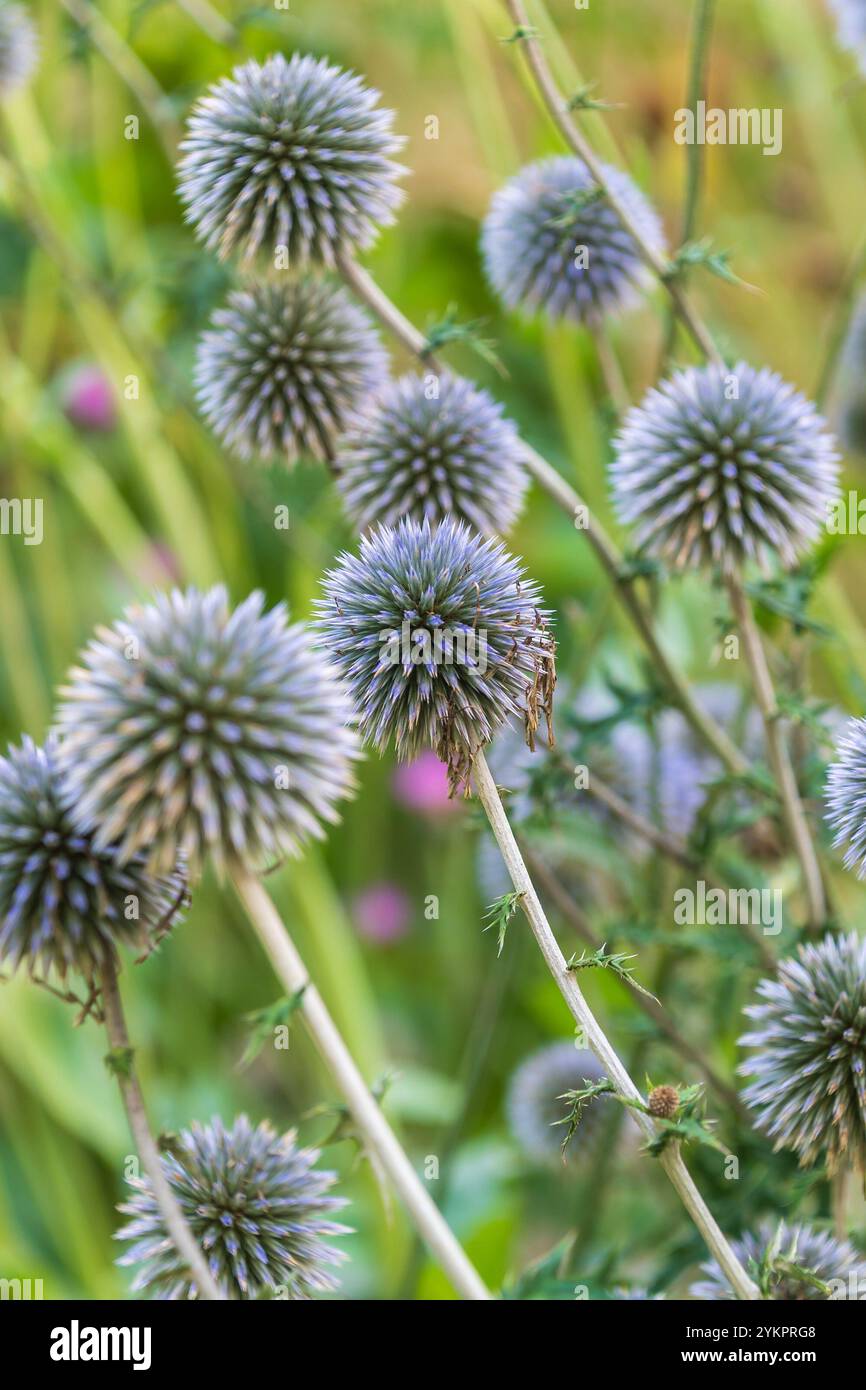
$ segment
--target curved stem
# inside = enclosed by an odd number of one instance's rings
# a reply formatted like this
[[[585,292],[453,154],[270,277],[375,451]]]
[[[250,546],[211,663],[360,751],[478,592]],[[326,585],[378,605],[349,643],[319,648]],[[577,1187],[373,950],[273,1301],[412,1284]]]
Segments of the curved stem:
[[[103,967],[101,980],[105,1026],[112,1052],[118,1054],[118,1064],[113,1068],[125,1107],[131,1132],[170,1237],[177,1251],[187,1261],[190,1276],[199,1296],[207,1300],[222,1301],[223,1297],[209,1269],[204,1255],[193,1235],[166,1177],[157,1145],[150,1130],[142,1094],[132,1059],[132,1051],[125,1021],[115,965],[113,961]]]
[[[551,929],[511,829],[496,786],[483,753],[478,751],[474,764],[474,779],[477,792],[486,813],[520,902],[545,961],[573,1017],[619,1095],[644,1107],[644,1099],[585,1000],[573,972],[568,971],[566,962]],[[739,1299],[757,1299],[760,1295],[707,1207],[686,1167],[678,1145],[672,1143],[662,1153],[659,1160],[710,1251],[718,1262]],[[658,1132],[652,1118],[641,1108],[629,1112],[648,1140],[656,1139]]]
[[[741,636],[751,674],[755,698],[762,715],[769,759],[780,794],[782,812],[790,843],[800,863],[807,898],[809,926],[817,931],[826,923],[827,907],[821,871],[784,735],[781,717],[763,645],[749,601],[739,576],[732,576],[726,581],[735,620]]]
[[[742,776],[749,771],[749,763],[723,730],[698,704],[688,682],[666,654],[658,639],[651,614],[639,596],[632,581],[624,572],[623,558],[611,538],[578,493],[547,460],[525,441],[521,441],[525,465],[532,476],[587,538],[612,585],[615,593],[651,656],[654,669],[666,684],[673,700],[698,734],[716,754],[728,770]],[[427,351],[426,338],[402,313],[365,269],[350,257],[340,256],[337,260],[338,271],[356,295],[403,346],[433,370],[439,370],[438,363]]]
[[[568,147],[581,159],[636,245],[641,257],[670,295],[674,308],[703,354],[710,361],[722,366],[723,360],[708,330],[679,282],[671,276],[669,264],[662,253],[648,240],[622,200],[612,189],[606,177],[603,164],[571,116],[546,59],[542,45],[531,29],[523,0],[505,0],[507,9],[517,28],[526,31],[521,40],[529,66],[548,111]]]
[[[369,1150],[387,1174],[435,1259],[464,1299],[476,1301],[488,1300],[492,1297],[414,1169],[365,1082],[330,1015],[269,895],[256,878],[236,868],[233,874],[234,887],[279,979],[291,997],[301,993],[299,1008],[313,1040],[334,1081],[342,1093]]]

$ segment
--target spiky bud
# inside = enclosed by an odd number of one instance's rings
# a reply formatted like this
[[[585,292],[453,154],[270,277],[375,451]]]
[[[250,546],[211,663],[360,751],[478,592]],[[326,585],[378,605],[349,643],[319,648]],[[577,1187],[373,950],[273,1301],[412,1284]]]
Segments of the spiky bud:
[[[359,77],[308,55],[293,54],[288,60],[278,52],[261,64],[252,59],[215,84],[192,110],[179,167],[179,190],[188,218],[202,241],[223,259],[239,251],[246,262],[284,248],[289,265],[312,260],[332,265],[338,253],[369,247],[381,226],[391,223],[402,195],[394,184],[404,170],[390,158],[404,143],[392,131],[393,113],[378,106],[379,93],[365,85]]]
[[[594,1055],[586,1049],[576,1049],[570,1041],[551,1043],[533,1053],[518,1066],[509,1083],[506,1100],[509,1128],[516,1142],[530,1160],[542,1164],[560,1163],[562,1154],[562,1144],[567,1132],[561,1121],[567,1120],[570,1106],[563,1098],[567,1092],[581,1090],[588,1084],[603,1080],[605,1073]],[[598,1098],[587,1104],[569,1147],[584,1153],[597,1133],[599,1119],[604,1110]]]
[[[847,845],[844,861],[846,867],[855,871],[862,879],[866,874],[866,718],[852,718],[847,724],[839,741],[836,758],[828,770],[826,793],[827,809],[827,820],[835,832],[835,846]]]
[[[361,539],[359,555],[344,553],[324,582],[326,599],[319,604],[321,626],[334,659],[351,689],[362,735],[381,750],[392,741],[401,760],[432,747],[451,770],[453,783],[466,777],[475,754],[503,724],[516,716],[525,720],[530,733],[552,701],[554,644],[538,587],[498,542],[480,537],[464,524],[449,519],[434,526],[406,519],[394,528],[383,526]]]
[[[803,1166],[812,1166],[823,1152],[831,1172],[843,1158],[866,1170],[866,942],[854,935],[826,937],[820,944],[799,947],[798,958],[781,961],[776,978],[762,981],[757,989],[761,1001],[744,1011],[757,1025],[739,1041],[753,1051],[740,1070],[754,1079],[743,1093],[761,1130],[775,1140],[775,1147],[794,1150]]]
[[[27,9],[21,4],[0,0],[0,94],[9,94],[26,83],[35,68],[38,57],[38,41],[37,32]]]
[[[768,1294],[773,1301],[822,1301],[839,1294],[843,1285],[847,1286],[853,1274],[855,1284],[866,1277],[866,1263],[849,1242],[805,1224],[790,1225],[785,1222],[764,1221],[755,1232],[747,1232],[732,1242],[732,1249],[744,1267],[756,1269],[778,1262],[783,1266],[770,1276]],[[700,1266],[706,1278],[692,1285],[690,1292],[693,1298],[708,1301],[732,1301],[737,1297],[715,1259]],[[829,1293],[803,1275],[810,1272],[825,1285],[838,1280],[840,1284]]]
[[[580,159],[561,155],[530,164],[496,193],[483,226],[482,246],[487,277],[493,289],[508,307],[517,307],[594,325],[605,315],[629,308],[650,281],[636,244]],[[604,164],[604,175],[614,195],[625,205],[646,240],[660,253],[665,247],[661,222],[646,198],[625,172]]]
[[[302,455],[331,460],[335,451],[335,442],[353,414],[366,405],[387,379],[388,358],[368,317],[343,288],[310,276],[259,283],[230,294],[226,306],[214,314],[211,329],[203,334],[198,349],[195,376],[198,400],[203,414],[222,442],[242,459],[257,458],[292,464]]]
[[[79,821],[94,828],[98,847],[117,840],[123,861],[142,851],[156,868],[182,853],[196,871],[207,853],[221,866],[231,862],[255,869],[322,833],[322,822],[336,821],[336,804],[354,787],[351,766],[358,749],[346,693],[302,625],[290,626],[284,604],[264,613],[264,596],[255,592],[232,611],[223,585],[202,593],[192,588],[159,595],[150,606],[133,606],[111,629],[101,629],[70,676],[59,712],[63,760]]]
[[[31,973],[56,971],[62,979],[72,970],[94,980],[104,965],[113,960],[119,943],[145,951],[168,926],[183,899],[184,881],[176,871],[159,880],[149,875],[139,854],[122,863],[112,843],[96,845],[93,836],[77,829],[70,808],[70,789],[59,768],[57,740],[51,735],[42,749],[27,738],[0,760],[0,962],[14,970],[24,961]]]
[[[380,522],[392,526],[405,517],[436,522],[450,516],[487,535],[507,533],[520,513],[527,482],[520,440],[512,423],[503,417],[501,406],[485,391],[454,375],[442,374],[431,388],[430,378],[408,375],[387,386],[373,405],[343,437],[338,458],[338,485],[348,513],[361,530]]]
[[[314,1168],[320,1152],[296,1147],[294,1131],[279,1137],[267,1122],[253,1128],[243,1115],[227,1130],[218,1118],[182,1133],[162,1161],[164,1173],[194,1236],[204,1252],[215,1281],[224,1297],[248,1300],[271,1297],[302,1299],[335,1289],[337,1282],[329,1269],[344,1260],[345,1254],[326,1243],[326,1238],[346,1233],[348,1228],[333,1221],[330,1215],[347,1204],[343,1199],[328,1194],[337,1175]],[[133,1292],[145,1291],[160,1299],[196,1298],[197,1292],[185,1261],[175,1248],[147,1177],[129,1179],[134,1195],[118,1209],[132,1219],[115,1236],[134,1244],[117,1262],[123,1266],[141,1266],[132,1284]]]
[[[638,546],[673,567],[718,566],[728,574],[749,560],[765,561],[773,555],[789,566],[815,541],[826,522],[828,505],[838,493],[838,463],[833,440],[813,406],[775,373],[740,363],[729,372],[714,365],[683,370],[647,394],[641,406],[631,410],[615,443],[616,455],[611,472],[615,505],[622,523],[635,526]]]
[[[679,1109],[680,1101],[679,1093],[676,1087],[669,1085],[661,1085],[653,1088],[650,1092],[647,1099],[647,1107],[651,1115],[657,1118],[671,1119]]]

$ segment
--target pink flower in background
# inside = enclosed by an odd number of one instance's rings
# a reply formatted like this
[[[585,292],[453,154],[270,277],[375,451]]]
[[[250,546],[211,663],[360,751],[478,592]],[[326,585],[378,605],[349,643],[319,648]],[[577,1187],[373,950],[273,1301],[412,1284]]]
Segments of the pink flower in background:
[[[356,895],[352,903],[352,916],[359,934],[367,940],[379,944],[389,944],[402,938],[408,930],[412,912],[411,904],[407,895],[398,885],[388,882],[382,882],[370,886]]]
[[[69,421],[79,429],[103,432],[111,431],[116,425],[117,415],[114,397],[109,381],[96,365],[84,365],[74,370],[66,381],[63,396],[64,410]]]
[[[394,774],[393,789],[396,799],[410,809],[422,814],[434,816],[451,814],[459,808],[459,798],[450,799],[446,765],[431,751],[423,753],[412,762],[399,766]]]

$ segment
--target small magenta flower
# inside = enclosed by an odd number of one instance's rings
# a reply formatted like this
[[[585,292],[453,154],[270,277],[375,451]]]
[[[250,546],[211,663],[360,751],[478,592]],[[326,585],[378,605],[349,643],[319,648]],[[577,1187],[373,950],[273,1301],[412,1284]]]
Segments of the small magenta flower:
[[[775,1147],[794,1150],[803,1166],[812,1166],[823,1153],[831,1173],[844,1158],[866,1171],[866,942],[853,935],[827,937],[819,944],[799,947],[798,958],[781,961],[776,978],[762,981],[758,987],[760,1002],[745,1010],[756,1026],[739,1040],[751,1053],[739,1070],[753,1079],[743,1094],[761,1130],[775,1140]]]
[[[729,574],[748,561],[777,557],[789,567],[816,541],[826,523],[828,507],[838,493],[838,459],[833,440],[813,406],[775,373],[741,363],[728,371],[713,365],[683,370],[647,394],[641,406],[631,410],[617,439],[615,460],[611,472],[615,505],[622,523],[635,526],[637,544],[652,556],[678,569],[717,566]]]
[[[379,93],[365,85],[359,77],[307,55],[294,54],[288,59],[278,52],[261,64],[251,60],[215,84],[192,110],[178,171],[180,196],[200,239],[223,259],[237,252],[248,262],[260,255],[271,258],[282,247],[291,266],[310,260],[332,265],[339,253],[369,247],[381,226],[391,223],[402,196],[394,184],[404,170],[390,158],[404,143],[392,132],[393,114],[378,105]]]
[[[530,164],[496,193],[483,226],[482,245],[487,276],[493,289],[506,305],[595,325],[606,315],[630,308],[650,281],[636,244],[580,159],[563,155]],[[605,164],[604,177],[642,231],[644,238],[661,253],[665,249],[661,222],[648,201],[626,173]]]
[[[117,410],[111,386],[103,372],[95,365],[87,365],[77,368],[65,384],[63,407],[68,420],[80,430],[100,433],[109,432],[116,427],[117,419]]]
[[[849,1297],[848,1286],[858,1288],[866,1276],[866,1263],[849,1242],[805,1224],[790,1225],[785,1222],[764,1221],[755,1232],[747,1232],[731,1243],[734,1253],[746,1268],[758,1271],[766,1262],[780,1267],[770,1277],[768,1291],[769,1299],[784,1301],[820,1301],[840,1296]],[[700,1267],[706,1278],[692,1285],[690,1291],[692,1298],[709,1301],[731,1301],[736,1296],[716,1260],[711,1260]],[[809,1272],[830,1289],[829,1293],[798,1271]]]
[[[450,516],[485,534],[506,534],[520,513],[527,484],[522,448],[516,429],[489,394],[463,378],[445,374],[439,377],[408,375],[388,385],[342,440],[338,458],[338,485],[348,514],[362,531],[377,523],[393,525],[404,517],[433,523]]]
[[[370,886],[355,896],[352,903],[352,915],[359,934],[369,941],[381,945],[390,944],[404,938],[409,927],[412,915],[412,906],[407,894],[396,883],[382,882]]]
[[[0,760],[0,962],[15,970],[23,961],[31,973],[56,971],[61,978],[73,970],[93,980],[114,957],[120,943],[145,952],[168,927],[185,896],[183,879],[176,871],[157,879],[146,873],[143,856],[137,854],[122,863],[112,843],[97,846],[93,836],[77,829],[70,807],[70,789],[59,768],[57,741],[52,735],[41,749],[27,738]]]
[[[504,723],[516,717],[524,720],[531,737],[542,711],[549,711],[552,699],[554,644],[538,587],[499,543],[483,537],[451,519],[435,526],[406,519],[394,528],[383,526],[361,539],[359,555],[344,553],[324,582],[326,599],[319,604],[321,628],[333,658],[351,690],[362,736],[382,751],[392,742],[400,759],[410,759],[431,747],[449,767],[453,786],[466,777],[476,753]]]
[[[195,373],[198,401],[205,417],[223,443],[244,460],[252,458],[293,464],[301,455],[330,460],[334,455],[336,440],[352,417],[386,383],[388,357],[367,315],[341,287],[310,276],[262,283],[231,293],[226,306],[215,313],[212,328],[203,335],[199,345]]]
[[[514,1138],[527,1157],[538,1164],[561,1163],[563,1141],[567,1127],[559,1122],[567,1119],[570,1107],[564,1097],[567,1092],[581,1090],[586,1084],[601,1081],[605,1074],[594,1054],[584,1049],[576,1049],[571,1042],[564,1041],[547,1045],[531,1055],[517,1068],[509,1084],[506,1103],[509,1127]],[[572,1142],[582,1151],[592,1140],[603,1107],[595,1099],[586,1106]]]
[[[37,31],[25,6],[8,0],[0,0],[0,94],[11,93],[26,83],[36,66],[38,58],[38,42]]]
[[[358,752],[348,699],[333,669],[316,650],[303,625],[290,626],[284,604],[265,613],[263,596],[256,592],[233,610],[222,585],[203,593],[192,589],[159,595],[152,604],[128,609],[123,620],[97,634],[70,675],[60,708],[61,753],[77,820],[92,831],[98,847],[116,842],[123,862],[142,852],[157,869],[182,854],[195,872],[209,853],[219,867],[234,864],[253,870],[288,853],[338,819],[336,806],[353,788],[352,763]]]
[[[328,1238],[348,1233],[348,1228],[330,1219],[347,1202],[329,1193],[337,1175],[314,1168],[320,1152],[296,1147],[294,1131],[280,1137],[266,1122],[253,1128],[243,1115],[227,1130],[218,1118],[184,1132],[162,1161],[165,1175],[224,1298],[245,1300],[276,1298],[301,1300],[338,1287],[330,1268],[345,1260],[345,1254],[327,1243]],[[159,1300],[197,1298],[187,1265],[175,1248],[147,1177],[129,1179],[134,1195],[118,1209],[131,1220],[116,1235],[116,1239],[134,1242],[117,1263],[140,1267],[132,1286],[135,1293],[146,1291]]]
[[[447,766],[431,751],[426,751],[410,762],[399,765],[393,773],[392,786],[395,799],[405,807],[422,815],[437,818],[450,815],[458,810],[458,803],[450,796]]]

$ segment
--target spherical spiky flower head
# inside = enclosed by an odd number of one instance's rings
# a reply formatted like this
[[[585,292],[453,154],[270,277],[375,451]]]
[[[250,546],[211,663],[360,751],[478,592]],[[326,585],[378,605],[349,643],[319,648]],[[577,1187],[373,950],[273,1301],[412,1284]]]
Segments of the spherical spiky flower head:
[[[836,760],[829,766],[826,790],[827,820],[835,832],[835,845],[847,845],[844,862],[846,867],[856,871],[859,877],[866,877],[866,718],[856,718],[848,721],[838,746]]]
[[[432,747],[449,767],[454,787],[468,775],[475,754],[507,720],[520,715],[531,739],[542,709],[549,714],[554,681],[554,648],[539,590],[500,543],[481,537],[464,524],[449,520],[433,526],[406,519],[395,528],[381,527],[361,540],[359,555],[345,554],[325,579],[320,623],[337,664],[350,685],[362,735],[382,750],[392,741],[401,760]]]
[[[70,970],[94,980],[103,966],[114,959],[118,943],[145,950],[168,928],[183,899],[185,884],[177,872],[159,880],[146,872],[141,855],[121,864],[113,845],[95,845],[93,837],[76,828],[69,807],[69,788],[59,768],[57,740],[50,736],[43,749],[26,739],[0,759],[0,962],[14,970],[24,961],[32,973],[48,974],[53,968],[63,979]]]
[[[437,522],[449,516],[466,522],[474,529],[488,535],[507,533],[521,511],[527,480],[517,431],[490,395],[464,379],[447,374],[435,379],[408,375],[390,384],[343,439],[338,458],[338,484],[348,513],[361,530],[379,522],[394,526],[402,517]]]
[[[769,1298],[781,1301],[826,1301],[842,1286],[832,1287],[831,1280],[847,1284],[852,1273],[858,1281],[866,1276],[866,1264],[850,1243],[804,1224],[792,1225],[767,1220],[754,1232],[747,1232],[731,1243],[734,1253],[747,1269],[758,1270],[768,1262],[777,1266],[769,1281]],[[707,1278],[692,1285],[690,1292],[693,1298],[708,1301],[733,1301],[736,1296],[717,1262],[713,1259],[700,1267]],[[831,1288],[829,1292],[797,1273],[797,1269],[809,1272]]]
[[[649,280],[636,244],[580,159],[563,155],[530,164],[496,193],[483,226],[482,245],[487,276],[492,288],[507,306],[523,308],[594,325],[605,315],[630,307]],[[605,164],[604,173],[612,192],[625,205],[646,240],[660,253],[665,247],[660,220],[642,193],[625,173]]]
[[[337,436],[344,430],[351,414],[363,407],[387,379],[388,358],[370,321],[343,288],[309,276],[299,279],[264,282],[231,294],[225,307],[215,312],[212,328],[201,337],[195,372],[198,400],[204,415],[222,442],[244,460],[253,457],[293,464],[301,454],[320,459],[333,458]]]
[[[404,170],[390,158],[404,142],[392,132],[393,113],[378,106],[379,93],[368,87],[358,77],[310,56],[273,54],[262,64],[250,60],[213,86],[192,111],[179,168],[179,186],[187,217],[204,243],[225,258],[238,251],[247,263],[259,255],[274,257],[275,248],[284,248],[289,264],[312,260],[332,264],[339,253],[371,245],[380,226],[390,223],[402,196],[394,184]]]
[[[547,1164],[561,1162],[563,1141],[568,1127],[560,1122],[568,1119],[570,1103],[562,1098],[567,1092],[581,1090],[588,1084],[602,1080],[605,1074],[594,1054],[565,1041],[551,1044],[535,1052],[518,1067],[510,1081],[506,1102],[509,1127],[514,1138],[527,1157],[538,1163]],[[581,1152],[592,1140],[602,1110],[596,1099],[586,1106],[569,1147],[576,1145]]]
[[[150,606],[133,606],[113,628],[100,630],[65,687],[58,720],[64,733],[63,758],[78,817],[85,826],[94,826],[98,846],[117,840],[124,861],[143,850],[156,868],[182,853],[195,871],[209,852],[219,867],[230,862],[253,868],[298,848],[299,842],[322,833],[321,823],[336,821],[335,804],[353,788],[351,768],[357,745],[345,691],[302,625],[289,626],[284,605],[264,613],[262,594],[254,593],[233,611],[222,585],[203,593],[193,589],[158,596]]]
[[[267,1122],[254,1128],[243,1115],[227,1130],[218,1118],[183,1133],[162,1161],[164,1172],[194,1236],[204,1252],[215,1281],[225,1297],[248,1300],[278,1295],[298,1300],[338,1287],[330,1268],[346,1258],[325,1239],[349,1230],[331,1219],[332,1213],[346,1205],[345,1200],[328,1194],[336,1175],[314,1168],[320,1152],[296,1147],[294,1132],[279,1137]],[[115,1237],[135,1242],[117,1263],[124,1266],[140,1266],[132,1291],[146,1290],[161,1300],[197,1297],[186,1263],[176,1250],[147,1177],[129,1180],[135,1194],[118,1209],[132,1219]]]
[[[637,542],[651,555],[677,568],[717,565],[728,574],[748,560],[778,556],[788,567],[814,542],[826,521],[828,504],[837,494],[838,464],[832,437],[811,403],[773,372],[740,363],[729,372],[714,365],[683,370],[648,394],[641,406],[631,410],[617,439],[612,475],[615,503],[622,522],[637,525]]]
[[[800,946],[798,958],[781,962],[776,978],[762,981],[757,989],[761,1002],[745,1010],[757,1026],[739,1040],[753,1052],[739,1070],[754,1078],[743,1094],[756,1115],[758,1127],[775,1140],[775,1147],[795,1150],[803,1166],[813,1165],[823,1151],[832,1172],[843,1158],[866,1170],[866,942],[853,935],[827,937],[817,945]]]
[[[838,38],[841,45],[855,53],[861,69],[866,68],[866,0],[830,0],[830,6],[836,19]]]
[[[0,0],[0,93],[10,93],[27,82],[36,65],[38,56],[38,42],[37,33],[29,13],[23,5]]]

